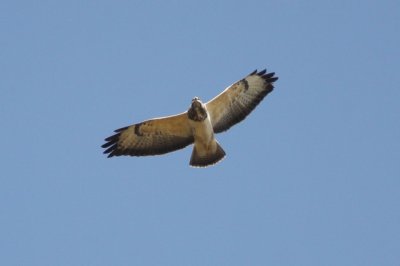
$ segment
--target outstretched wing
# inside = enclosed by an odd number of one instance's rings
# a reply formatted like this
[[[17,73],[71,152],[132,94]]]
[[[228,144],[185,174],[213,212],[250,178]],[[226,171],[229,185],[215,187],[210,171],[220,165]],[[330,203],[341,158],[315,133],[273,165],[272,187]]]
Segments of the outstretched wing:
[[[256,70],[243,79],[233,84],[227,88],[220,94],[205,104],[210,116],[211,121],[215,134],[224,131],[243,120],[261,101],[266,95],[272,91],[274,87],[273,84],[279,77],[274,77],[275,73],[266,73],[266,70],[258,72]]]
[[[106,143],[102,147],[107,149],[103,152],[108,155],[108,157],[125,155],[136,156],[155,155],[162,154],[183,148],[190,144],[194,141],[187,117],[187,112],[173,116],[157,118],[115,130],[116,134],[105,139]]]

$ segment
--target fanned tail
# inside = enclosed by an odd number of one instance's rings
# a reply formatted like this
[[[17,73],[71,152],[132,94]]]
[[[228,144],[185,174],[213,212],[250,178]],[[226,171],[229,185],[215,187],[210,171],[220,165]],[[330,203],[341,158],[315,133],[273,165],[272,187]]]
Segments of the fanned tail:
[[[191,156],[190,165],[194,167],[205,167],[216,164],[217,163],[224,158],[226,154],[225,152],[216,140],[215,139],[213,143],[212,144],[210,149],[205,152],[205,154],[203,154],[199,153],[198,149],[195,144],[193,148],[192,154]]]

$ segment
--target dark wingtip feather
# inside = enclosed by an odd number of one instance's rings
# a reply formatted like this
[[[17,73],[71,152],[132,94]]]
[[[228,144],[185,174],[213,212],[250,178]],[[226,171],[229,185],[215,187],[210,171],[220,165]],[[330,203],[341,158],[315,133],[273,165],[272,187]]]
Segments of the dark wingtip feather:
[[[110,147],[103,152],[105,154],[107,154],[113,151],[117,148],[117,144],[116,143]]]
[[[100,147],[107,149],[102,153],[107,154],[109,154],[108,157],[109,158],[113,156],[115,156],[115,152],[118,148],[118,144],[119,138],[121,134],[121,131],[127,128],[126,126],[125,128],[117,129],[119,133],[113,135],[106,138],[105,139],[106,143],[105,143]]]
[[[120,133],[116,133],[118,134],[115,134],[106,138],[105,137],[105,141],[110,142],[118,140],[118,139],[120,135]]]
[[[267,73],[267,69],[264,69],[258,72],[257,70],[256,70],[250,73],[248,76],[255,75],[261,76],[265,80],[270,83],[272,83],[278,80],[278,77],[274,77],[275,73],[276,72],[273,72]]]
[[[266,71],[262,70],[264,71],[259,72],[258,75],[260,75],[266,82],[271,83],[272,83],[278,80],[278,77],[275,77],[275,72],[266,73]]]
[[[267,70],[265,69],[263,70],[258,73],[257,74],[257,75],[262,76],[266,73]]]
[[[114,130],[114,132],[118,133],[128,128],[129,128],[129,126],[125,126],[127,127],[124,127]]]
[[[248,75],[249,76],[253,75],[257,73],[257,69],[255,70]]]
[[[272,83],[278,80],[280,78],[276,77],[271,77],[273,78],[268,78],[267,81],[271,83]]]
[[[108,141],[107,143],[106,143],[102,145],[101,144],[101,148],[107,148],[109,145]]]
[[[269,73],[268,73],[264,75],[262,76],[267,79],[273,77],[275,74],[275,72],[271,72]]]
[[[104,141],[108,141],[100,147],[105,148],[106,148],[110,146],[115,143],[117,142],[112,139],[108,139],[108,138]]]

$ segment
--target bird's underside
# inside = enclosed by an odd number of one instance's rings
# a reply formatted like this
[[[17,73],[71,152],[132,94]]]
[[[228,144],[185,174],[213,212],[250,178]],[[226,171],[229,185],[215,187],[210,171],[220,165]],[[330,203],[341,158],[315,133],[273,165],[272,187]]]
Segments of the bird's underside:
[[[194,145],[190,161],[190,165],[196,167],[204,167],[215,164],[225,157],[225,152],[216,140],[214,135],[227,130],[232,126],[241,121],[258,105],[265,96],[273,90],[273,83],[278,79],[273,72],[268,73],[264,70],[259,72],[255,71],[227,88],[213,99],[204,104],[196,97],[193,99],[188,111],[176,115],[152,119],[115,130],[115,134],[105,139],[106,143],[101,146],[106,149],[104,152],[109,157],[125,155],[136,156],[159,155],[181,149],[193,143]]]

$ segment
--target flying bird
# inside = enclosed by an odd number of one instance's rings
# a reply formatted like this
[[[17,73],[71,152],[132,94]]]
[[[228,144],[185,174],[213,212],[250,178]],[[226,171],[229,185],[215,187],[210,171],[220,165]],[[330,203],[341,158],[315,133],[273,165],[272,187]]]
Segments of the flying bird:
[[[215,138],[215,134],[228,130],[229,128],[243,120],[262,101],[265,96],[273,90],[274,86],[274,82],[278,80],[274,72],[269,73],[265,70],[258,72],[255,70],[244,78],[236,82],[228,87],[222,92],[205,104],[197,97],[193,98],[188,111],[175,115],[157,118],[152,119],[115,130],[115,134],[105,139],[106,143],[101,146],[106,149],[103,154],[108,154],[108,157],[125,155],[134,156],[160,155],[180,149],[194,143],[190,161],[190,165],[194,167],[206,167],[217,163],[225,157],[225,152]]]

